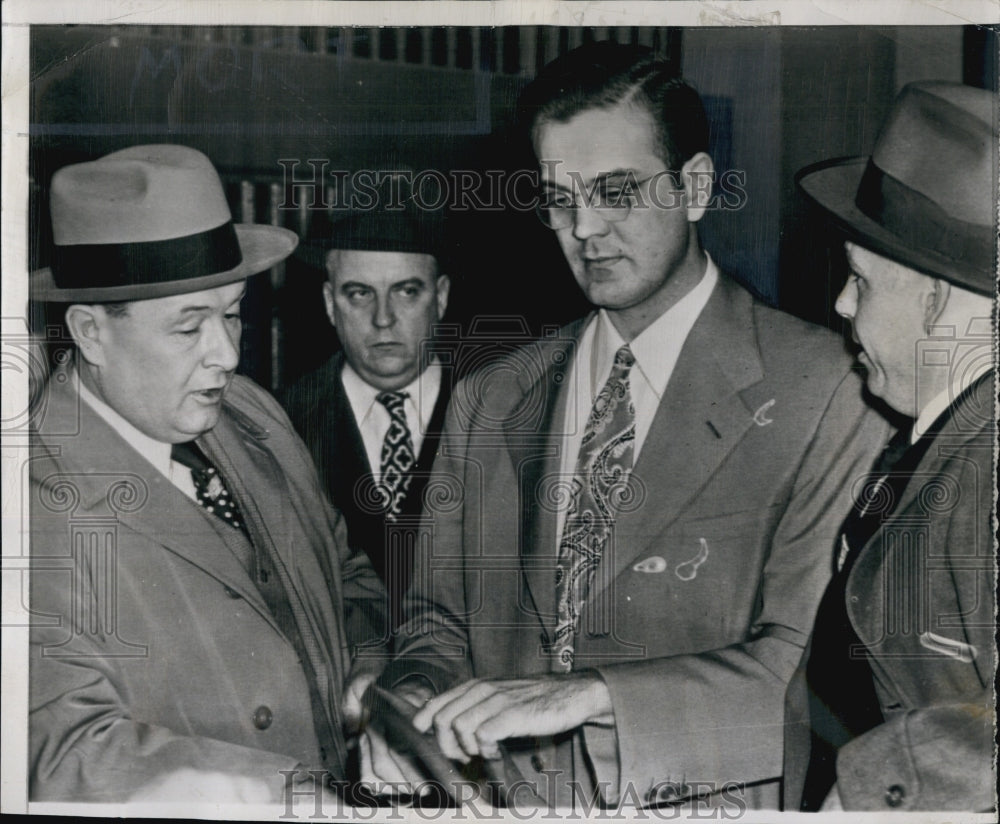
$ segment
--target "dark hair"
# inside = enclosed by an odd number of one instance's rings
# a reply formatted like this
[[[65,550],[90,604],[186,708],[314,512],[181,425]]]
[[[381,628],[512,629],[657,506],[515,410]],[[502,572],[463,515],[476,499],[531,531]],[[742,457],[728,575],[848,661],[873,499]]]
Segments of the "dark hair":
[[[652,117],[661,156],[669,169],[677,171],[692,156],[708,149],[708,122],[702,102],[697,92],[681,78],[671,64],[645,47],[620,45],[609,40],[587,44],[571,51],[546,65],[521,95],[518,110],[518,120],[534,139],[540,124],[549,121],[564,123],[580,112],[630,102],[645,108]]]
[[[101,304],[106,313],[110,316],[116,318],[121,318],[128,314],[130,302],[113,302],[111,303],[103,303]]]

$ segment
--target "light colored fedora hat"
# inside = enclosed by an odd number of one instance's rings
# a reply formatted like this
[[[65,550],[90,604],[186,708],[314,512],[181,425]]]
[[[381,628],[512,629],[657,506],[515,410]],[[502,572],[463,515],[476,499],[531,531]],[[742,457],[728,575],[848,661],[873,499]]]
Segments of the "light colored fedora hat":
[[[188,147],[164,144],[135,146],[106,155],[95,161],[71,165],[57,171],[51,181],[50,200],[54,246],[49,267],[31,273],[30,288],[32,300],[62,302],[114,302],[149,299],[210,289],[237,281],[265,270],[292,253],[299,239],[294,232],[280,227],[257,224],[234,224],[219,175],[205,154]]]
[[[998,97],[989,91],[955,83],[921,82],[909,84],[901,92],[879,136],[871,156],[828,161],[802,169],[796,178],[803,191],[831,214],[851,238],[867,248],[930,275],[943,278],[974,291],[992,296],[996,277],[997,129]]]

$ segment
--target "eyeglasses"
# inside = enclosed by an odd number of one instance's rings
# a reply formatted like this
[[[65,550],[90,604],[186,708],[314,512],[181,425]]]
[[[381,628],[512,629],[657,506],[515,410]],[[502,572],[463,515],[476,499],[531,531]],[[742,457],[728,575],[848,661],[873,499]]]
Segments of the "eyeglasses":
[[[578,211],[583,208],[592,209],[604,222],[621,222],[627,218],[635,206],[642,208],[654,205],[663,208],[667,206],[647,192],[645,200],[642,189],[647,189],[650,181],[657,181],[664,176],[670,177],[673,191],[680,191],[675,173],[669,170],[662,170],[639,181],[628,175],[623,181],[602,179],[595,181],[590,191],[581,184],[583,190],[580,194],[587,203],[579,204],[577,196],[564,189],[544,189],[535,207],[536,213],[543,224],[550,229],[559,230],[575,225]]]

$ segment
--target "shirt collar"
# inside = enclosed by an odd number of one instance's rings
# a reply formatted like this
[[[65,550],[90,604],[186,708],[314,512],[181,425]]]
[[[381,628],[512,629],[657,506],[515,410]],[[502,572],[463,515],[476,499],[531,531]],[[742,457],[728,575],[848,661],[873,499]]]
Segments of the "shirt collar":
[[[992,362],[984,361],[975,368],[965,372],[961,375],[961,379],[954,382],[947,388],[928,401],[920,412],[913,426],[910,442],[915,443],[967,388],[992,368]]]
[[[634,339],[629,345],[636,362],[633,368],[643,375],[658,399],[662,397],[680,351],[692,327],[708,301],[719,277],[718,269],[708,254],[705,272],[697,284]],[[625,343],[604,308],[599,312],[593,347],[591,383],[595,393],[603,384],[606,374],[616,352]]]
[[[170,477],[171,444],[158,441],[141,432],[89,389],[81,377],[76,382],[81,399],[136,451],[145,458],[166,477]]]
[[[439,392],[442,378],[442,368],[439,360],[435,359],[412,382],[398,391],[406,393],[410,396],[405,403],[417,413],[423,432],[429,424]],[[341,376],[344,388],[360,426],[371,412],[377,402],[377,396],[383,391],[369,385],[345,359]]]

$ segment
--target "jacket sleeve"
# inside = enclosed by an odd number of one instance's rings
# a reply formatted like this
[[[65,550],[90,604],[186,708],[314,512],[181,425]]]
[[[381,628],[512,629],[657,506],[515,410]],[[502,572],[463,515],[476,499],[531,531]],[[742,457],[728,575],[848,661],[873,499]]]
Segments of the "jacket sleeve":
[[[649,801],[664,800],[732,782],[745,783],[776,778],[781,774],[785,690],[803,652],[822,593],[832,573],[832,556],[839,528],[850,507],[852,482],[868,471],[886,436],[887,424],[865,406],[857,377],[850,372],[838,383],[799,463],[791,493],[778,520],[760,578],[757,614],[745,642],[713,651],[598,667],[611,693],[617,733],[619,776],[602,776],[624,793],[626,785]]]
[[[941,661],[940,654],[917,646],[917,653],[907,661],[886,663],[886,668],[900,666],[920,668],[914,677],[923,685],[948,698],[889,715],[885,722],[841,748],[837,763],[838,790],[845,810],[957,810],[987,812],[996,810],[995,731],[995,565],[993,550],[993,492],[990,442],[981,442],[973,454],[966,453],[956,487],[963,493],[950,516],[931,519],[928,552],[948,560],[934,575],[930,588],[932,605],[947,604],[944,608],[933,607],[928,624],[947,637],[961,640],[973,660],[961,665],[964,688],[958,688],[950,669],[955,663]],[[947,591],[943,594],[934,592],[938,584]]]

